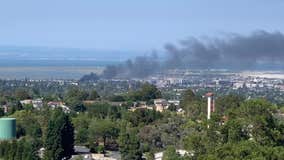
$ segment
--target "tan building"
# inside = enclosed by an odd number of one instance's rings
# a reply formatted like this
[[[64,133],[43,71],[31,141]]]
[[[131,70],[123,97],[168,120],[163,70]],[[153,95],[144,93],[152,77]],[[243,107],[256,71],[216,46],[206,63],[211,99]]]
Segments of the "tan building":
[[[146,105],[148,104],[144,101],[137,101],[139,102],[134,102],[132,106],[129,110],[130,111],[134,112],[135,110],[140,109],[148,109],[152,110],[154,108],[152,106]]]
[[[169,104],[167,100],[163,99],[155,99],[154,102],[155,107],[156,111],[162,112],[166,109],[168,108]]]

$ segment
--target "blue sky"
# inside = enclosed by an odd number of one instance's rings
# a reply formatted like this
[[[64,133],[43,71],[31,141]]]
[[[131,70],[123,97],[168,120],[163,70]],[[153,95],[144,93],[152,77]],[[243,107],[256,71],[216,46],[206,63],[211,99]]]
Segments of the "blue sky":
[[[26,0],[0,0],[0,45],[25,46],[35,46],[85,48],[116,50],[144,51],[154,49],[161,49],[166,42],[175,42],[190,36],[202,37],[205,36],[218,36],[228,33],[232,33],[248,34],[255,30],[277,31],[284,32],[284,0],[168,0],[142,0],[140,1],[130,0]]]

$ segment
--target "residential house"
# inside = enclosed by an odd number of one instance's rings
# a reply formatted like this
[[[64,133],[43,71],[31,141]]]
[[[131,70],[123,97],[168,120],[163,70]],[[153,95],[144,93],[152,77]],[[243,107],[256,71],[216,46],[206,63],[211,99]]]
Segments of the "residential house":
[[[53,109],[58,108],[62,108],[62,110],[66,113],[70,113],[71,110],[68,106],[64,105],[66,104],[60,101],[51,101],[47,103],[47,106]]]
[[[154,101],[155,109],[160,112],[162,112],[166,109],[168,108],[169,104],[167,100],[163,99],[155,99]]]

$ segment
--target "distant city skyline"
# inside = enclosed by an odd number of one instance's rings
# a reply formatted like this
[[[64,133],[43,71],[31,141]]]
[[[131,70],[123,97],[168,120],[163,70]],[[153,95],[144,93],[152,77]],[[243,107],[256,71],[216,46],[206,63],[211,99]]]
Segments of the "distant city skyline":
[[[117,1],[106,0],[102,1],[94,0],[77,1],[69,0],[50,0],[46,1],[30,0],[22,1],[18,0],[0,1],[0,46],[38,46],[55,47],[109,50],[146,51],[153,49],[162,49],[165,43],[170,42],[175,43],[190,36],[199,37],[208,37],[222,36],[228,33],[237,33],[246,35],[256,30],[264,30],[270,32],[278,31],[283,33],[284,29],[284,14],[283,10],[284,6],[284,1],[278,0],[240,0],[236,1],[220,0],[194,0],[178,0],[174,1],[166,0],[158,0],[152,1],[148,0],[140,1],[123,0]]]

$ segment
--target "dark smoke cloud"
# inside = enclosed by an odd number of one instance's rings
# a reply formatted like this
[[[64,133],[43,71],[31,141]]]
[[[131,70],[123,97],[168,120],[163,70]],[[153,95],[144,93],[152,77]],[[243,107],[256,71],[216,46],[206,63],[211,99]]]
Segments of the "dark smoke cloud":
[[[108,79],[111,78],[118,77],[125,78],[129,77],[136,78],[141,78],[146,77],[160,70],[161,70],[160,65],[160,63],[156,54],[152,54],[151,56],[139,56],[132,60],[128,60],[124,63],[123,64],[107,66],[103,73],[103,77]]]
[[[166,57],[166,61],[158,61],[159,58],[155,55],[138,57],[133,60],[129,60],[123,64],[115,66],[108,66],[103,74],[107,78],[120,77],[143,78],[159,71],[163,71],[169,69],[187,68],[192,69],[205,69],[216,68],[240,70],[241,69],[251,69],[256,68],[259,66],[280,64],[284,59],[284,35],[280,32],[275,32],[257,31],[247,36],[236,34],[232,34],[228,35],[224,38],[213,38],[205,40],[201,40],[196,38],[191,38],[180,41],[178,45],[170,44],[165,44]]]

